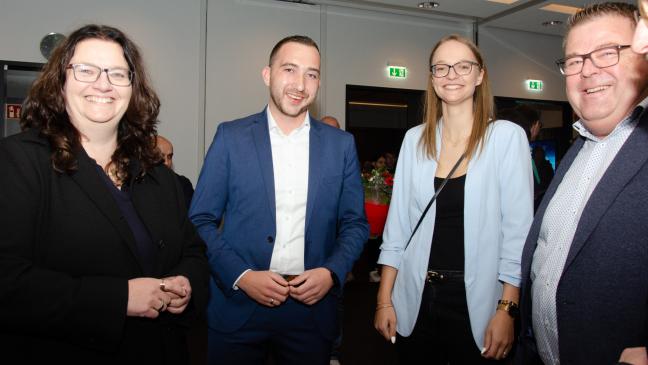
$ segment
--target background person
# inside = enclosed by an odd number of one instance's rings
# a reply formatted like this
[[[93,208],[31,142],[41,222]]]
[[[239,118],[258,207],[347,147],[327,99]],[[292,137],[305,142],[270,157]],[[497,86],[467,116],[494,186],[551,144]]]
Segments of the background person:
[[[511,122],[492,120],[494,105],[487,72],[482,56],[474,44],[460,36],[452,35],[442,39],[433,49],[430,56],[430,67],[424,124],[409,130],[402,145],[397,166],[393,193],[379,261],[383,266],[375,317],[375,327],[387,340],[397,335],[396,345],[401,364],[474,364],[489,363],[504,359],[512,349],[514,337],[514,316],[517,308],[521,249],[532,218],[533,186],[528,142],[523,130]],[[465,158],[433,204],[407,249],[406,244],[427,203],[463,154]]]
[[[189,222],[180,187],[169,169],[155,165],[159,159],[155,146],[155,123],[159,108],[158,98],[149,85],[138,48],[121,30],[107,26],[87,25],[75,31],[57,48],[29,93],[21,119],[25,132],[0,141],[0,215],[0,309],[0,340],[3,344],[3,357],[30,363],[43,363],[55,359],[71,363],[114,364],[119,363],[181,364],[188,361],[184,332],[187,326],[206,304],[208,270],[204,245]]]
[[[159,150],[164,163],[169,169],[174,170],[173,160],[174,153],[174,149],[172,143],[166,138],[162,136],[158,135],[157,138],[157,149]],[[183,193],[185,200],[187,209],[189,209],[194,190],[191,181],[183,175],[178,174],[174,171],[174,173],[178,179],[182,187]]]

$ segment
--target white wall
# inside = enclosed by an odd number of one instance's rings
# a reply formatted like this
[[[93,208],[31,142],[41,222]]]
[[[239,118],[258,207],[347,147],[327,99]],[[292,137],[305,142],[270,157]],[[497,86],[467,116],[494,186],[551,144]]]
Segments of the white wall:
[[[174,142],[176,170],[194,181],[199,171],[202,153],[202,131],[203,125],[200,82],[204,62],[201,56],[201,0],[184,0],[180,2],[173,0],[113,0],[109,1],[71,0],[0,0],[0,59],[5,60],[29,62],[46,62],[39,52],[39,44],[42,37],[50,32],[67,34],[81,26],[90,23],[98,23],[118,27],[130,36],[141,49],[153,85],[161,100],[161,107],[159,132]]]
[[[479,38],[479,45],[488,66],[492,82],[493,95],[522,98],[566,101],[564,76],[560,73],[555,61],[563,56],[562,49],[562,37],[553,36],[486,27],[481,27]],[[528,79],[539,79],[544,81],[544,90],[540,92],[526,90],[524,82]]]
[[[448,21],[440,21],[404,15],[390,15],[370,10],[355,10],[334,6],[315,6],[264,0],[114,0],[107,2],[87,0],[0,0],[0,59],[30,62],[44,62],[38,48],[41,37],[50,32],[68,33],[82,25],[92,22],[114,25],[124,30],[140,46],[152,80],[162,102],[159,132],[174,142],[176,170],[195,182],[206,150],[219,123],[260,111],[269,97],[260,75],[273,45],[282,37],[292,34],[305,34],[317,40],[322,51],[322,86],[319,97],[311,111],[316,116],[332,113],[344,124],[345,86],[349,84],[425,90],[429,51],[439,38],[451,32],[471,36],[471,24]],[[482,27],[480,31],[480,45],[490,69],[494,95],[537,99],[564,100],[564,84],[552,61],[561,56],[561,38],[536,34]],[[387,62],[408,67],[409,76],[405,81],[386,78]],[[545,90],[541,93],[531,93],[522,88],[525,78],[543,79]]]
[[[334,115],[345,125],[345,92],[347,84],[426,90],[429,52],[436,42],[446,34],[457,33],[472,38],[472,24],[459,22],[434,20],[412,16],[387,14],[376,11],[352,9],[336,6],[317,6],[277,2],[269,0],[209,1],[207,43],[207,116],[205,134],[207,148],[219,123],[260,111],[267,102],[268,92],[261,80],[260,70],[266,63],[271,47],[283,36],[298,33],[308,35],[318,41],[322,52],[322,84],[317,104],[311,111],[315,116]],[[480,27],[479,42],[490,72],[494,95],[533,99],[564,100],[564,82],[553,61],[562,56],[560,37],[485,27]],[[404,81],[387,78],[386,69],[388,63],[408,67],[409,76]],[[530,92],[525,89],[524,81],[529,78],[544,80],[543,92]]]

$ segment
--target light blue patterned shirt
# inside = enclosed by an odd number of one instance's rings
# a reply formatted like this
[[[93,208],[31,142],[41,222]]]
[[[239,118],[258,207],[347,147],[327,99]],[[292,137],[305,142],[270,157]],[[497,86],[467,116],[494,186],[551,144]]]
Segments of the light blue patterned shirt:
[[[556,309],[556,292],[573,239],[583,210],[596,186],[619,151],[638,123],[639,117],[648,102],[646,98],[605,138],[597,138],[587,130],[580,120],[572,126],[586,140],[584,144],[557,189],[546,210],[541,226],[531,269],[532,291],[532,321],[539,354],[544,364],[560,364],[558,344],[558,331]]]

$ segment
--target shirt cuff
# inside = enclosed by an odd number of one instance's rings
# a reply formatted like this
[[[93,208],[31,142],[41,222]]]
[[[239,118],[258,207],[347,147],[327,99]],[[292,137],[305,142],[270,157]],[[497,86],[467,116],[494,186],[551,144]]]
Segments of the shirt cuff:
[[[248,272],[252,270],[251,269],[247,269],[242,273],[240,274],[234,283],[232,287],[235,290],[239,290],[238,283],[243,276],[244,275]]]

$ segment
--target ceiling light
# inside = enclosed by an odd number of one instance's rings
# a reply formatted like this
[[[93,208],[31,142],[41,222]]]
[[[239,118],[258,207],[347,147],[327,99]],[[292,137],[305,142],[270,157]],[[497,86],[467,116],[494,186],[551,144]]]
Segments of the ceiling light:
[[[519,0],[488,0],[486,1],[492,2],[505,4],[509,5],[514,3],[518,1]]]
[[[550,4],[540,8],[540,9],[548,11],[556,12],[570,15],[574,14],[580,10],[581,10],[581,8],[563,5],[557,4],[551,3],[553,4]]]
[[[439,5],[439,3],[431,1],[426,1],[428,2],[422,2],[417,5],[419,7],[417,8],[426,9],[433,9],[438,7]]]
[[[563,24],[563,21],[557,20],[551,20],[553,21],[548,21],[542,22],[542,25],[546,27],[554,26],[558,26]]]

